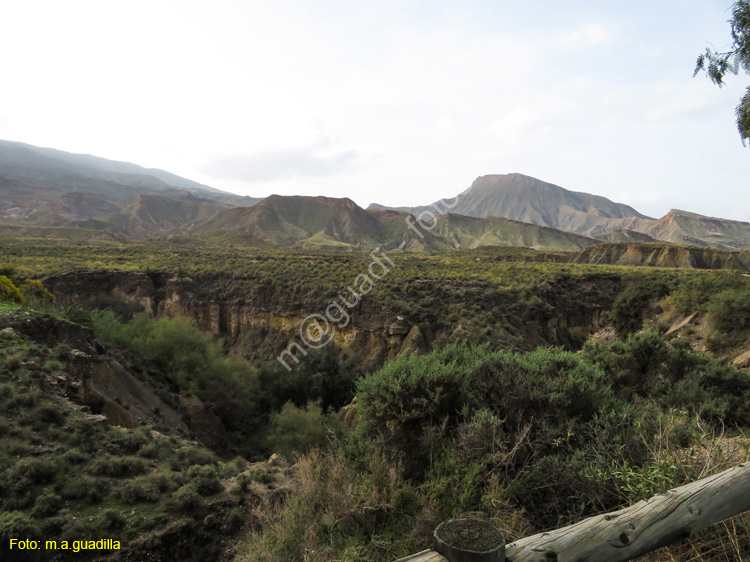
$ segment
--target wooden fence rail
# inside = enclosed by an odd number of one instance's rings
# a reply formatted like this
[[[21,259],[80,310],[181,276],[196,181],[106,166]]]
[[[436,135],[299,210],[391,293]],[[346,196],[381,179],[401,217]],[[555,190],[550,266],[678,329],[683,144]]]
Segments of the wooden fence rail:
[[[592,517],[566,527],[521,539],[502,548],[501,538],[493,549],[488,547],[486,535],[481,537],[482,548],[466,547],[466,536],[476,536],[477,529],[456,528],[446,534],[443,529],[445,525],[457,524],[463,520],[445,523],[436,530],[433,550],[426,550],[396,562],[580,562],[623,562],[635,559],[659,548],[675,543],[715,524],[750,509],[750,463],[745,463],[726,471],[668,491],[618,511]],[[489,535],[498,535],[495,529],[487,529]]]

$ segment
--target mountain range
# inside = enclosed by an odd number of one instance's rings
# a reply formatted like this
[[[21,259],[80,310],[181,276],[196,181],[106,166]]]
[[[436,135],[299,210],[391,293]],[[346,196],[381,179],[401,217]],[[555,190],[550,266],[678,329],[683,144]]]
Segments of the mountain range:
[[[735,251],[750,248],[750,223],[713,218],[674,209],[658,220],[644,215],[631,207],[596,195],[572,191],[522,174],[490,175],[477,178],[470,187],[449,202],[450,212],[433,217],[436,210],[446,210],[444,203],[412,207],[391,208],[375,204],[365,209],[347,198],[272,195],[266,198],[240,197],[161,170],[145,168],[134,164],[0,140],[0,236],[21,236],[122,241],[170,237],[208,239],[218,242],[252,245],[308,246],[344,249],[377,248],[437,251],[493,245],[520,246],[553,251],[575,251],[602,243],[637,243],[658,241]]]
[[[477,178],[470,188],[448,202],[453,213],[480,218],[500,216],[524,222],[571,232],[609,242],[647,242],[655,240],[681,244],[711,247],[730,251],[750,248],[750,223],[710,217],[674,209],[659,219],[649,218],[627,205],[613,202],[603,197],[574,191],[524,175],[515,173],[503,175],[488,175]],[[430,205],[395,208],[401,211],[415,214],[445,205],[441,201]],[[384,205],[372,204],[371,209],[388,209]]]

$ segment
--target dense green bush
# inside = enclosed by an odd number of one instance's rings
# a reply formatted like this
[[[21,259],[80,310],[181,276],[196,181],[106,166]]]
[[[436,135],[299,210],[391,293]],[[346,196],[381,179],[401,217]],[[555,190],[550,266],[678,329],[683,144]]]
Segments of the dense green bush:
[[[695,353],[691,349],[689,342],[677,339],[669,342],[653,331],[634,336],[626,342],[602,343],[588,343],[582,353],[584,359],[604,370],[610,378],[613,390],[620,399],[628,401],[650,400],[665,408],[685,409],[693,414],[714,422],[733,426],[750,427],[750,375],[746,372],[719,364],[709,356]]]
[[[712,329],[712,333],[707,342],[712,349],[719,351],[735,346],[744,342],[750,334],[750,286],[739,289],[733,289],[720,292],[712,297],[707,306],[709,323]]]
[[[20,303],[23,302],[23,296],[19,290],[11,280],[6,275],[0,275],[0,301],[8,301],[16,303]]]
[[[134,353],[149,363],[153,370],[162,374],[181,392],[195,394],[205,402],[212,404],[227,428],[239,431],[245,430],[248,419],[253,419],[255,403],[260,392],[256,370],[247,361],[225,358],[219,342],[211,335],[200,330],[186,318],[164,318],[156,320],[144,314],[137,315],[128,323],[120,323],[111,311],[95,311],[92,315],[93,322],[97,337],[106,343],[124,348]]]
[[[170,489],[171,483],[170,479],[163,475],[156,475],[150,474],[127,481],[117,489],[116,496],[121,500],[126,503],[132,504],[141,502],[154,503],[158,502],[166,491]]]
[[[193,484],[186,484],[177,490],[173,495],[170,501],[170,507],[174,510],[181,513],[193,513],[199,509],[203,504],[203,500]]]
[[[698,274],[682,282],[664,301],[663,306],[668,310],[684,316],[699,312],[705,312],[712,297],[724,291],[747,288],[749,283],[747,279],[735,274],[724,272],[711,272]]]
[[[31,517],[22,512],[16,511],[10,511],[6,512],[0,512],[0,548],[5,549],[11,538],[20,538],[39,539],[41,534],[39,528]]]
[[[80,500],[92,503],[98,503],[104,498],[108,490],[106,485],[102,480],[88,476],[78,474],[74,477],[67,479],[60,485],[56,489],[63,498],[71,500]]]
[[[145,473],[149,468],[148,462],[144,459],[137,457],[121,457],[105,456],[94,459],[89,469],[90,473],[96,476],[105,476],[117,478],[124,478],[139,475]]]
[[[224,489],[217,472],[213,466],[206,465],[204,466],[193,466],[188,469],[187,475],[192,485],[200,496],[209,496],[220,492]]]
[[[55,296],[44,287],[40,281],[36,280],[27,280],[18,288],[25,302],[51,303],[55,301]]]
[[[580,427],[593,419],[597,413],[617,407],[616,400],[603,372],[574,354],[558,350],[539,350],[532,353],[490,352],[485,349],[460,345],[451,345],[421,358],[404,358],[388,364],[374,374],[359,381],[357,407],[361,416],[357,430],[362,440],[385,439],[392,453],[403,459],[405,474],[411,478],[423,479],[436,456],[435,447],[450,437],[460,434],[468,441],[483,431],[495,431],[509,447],[520,440],[540,441],[544,449],[550,449],[557,438],[570,434],[578,434]],[[519,464],[530,452],[524,443],[517,448]]]
[[[618,335],[623,338],[641,329],[648,309],[670,293],[670,285],[662,279],[640,279],[634,284],[624,289],[614,302],[611,314],[612,323]]]
[[[309,402],[305,408],[299,408],[291,403],[286,403],[280,412],[271,415],[271,429],[268,436],[268,441],[273,451],[291,459],[297,454],[305,452],[314,447],[322,447],[326,442],[329,431],[328,427],[334,423],[334,417],[323,414],[321,407]]]

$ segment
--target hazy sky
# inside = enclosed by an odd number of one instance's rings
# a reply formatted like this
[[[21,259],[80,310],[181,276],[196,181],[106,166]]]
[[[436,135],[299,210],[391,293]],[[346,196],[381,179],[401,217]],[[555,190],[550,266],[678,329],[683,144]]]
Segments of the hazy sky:
[[[728,47],[731,0],[640,1],[434,0],[116,1],[5,1],[0,26],[0,138],[158,167],[222,189],[259,197],[275,193],[350,197],[360,204],[413,205],[457,194],[482,174],[521,172],[571,189],[604,195],[657,217],[674,208],[750,221],[750,149],[743,148],[734,125],[734,110],[750,77],[732,76],[721,90],[702,77],[691,78],[696,56],[708,45]]]

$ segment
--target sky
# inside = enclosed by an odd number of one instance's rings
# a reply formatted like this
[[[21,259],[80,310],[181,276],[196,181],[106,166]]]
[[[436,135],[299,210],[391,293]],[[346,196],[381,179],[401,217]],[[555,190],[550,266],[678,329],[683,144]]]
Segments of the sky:
[[[731,0],[644,1],[364,0],[61,1],[4,2],[0,24],[0,138],[160,168],[220,189],[258,197],[273,194],[348,197],[364,207],[373,202],[394,206],[425,204],[464,191],[480,175],[519,172],[574,190],[602,195],[657,218],[673,207],[708,215],[750,221],[750,148],[743,148],[734,124],[734,109],[750,81],[748,75],[730,76],[721,90],[703,76],[692,77],[696,56],[709,46],[728,48]]]

